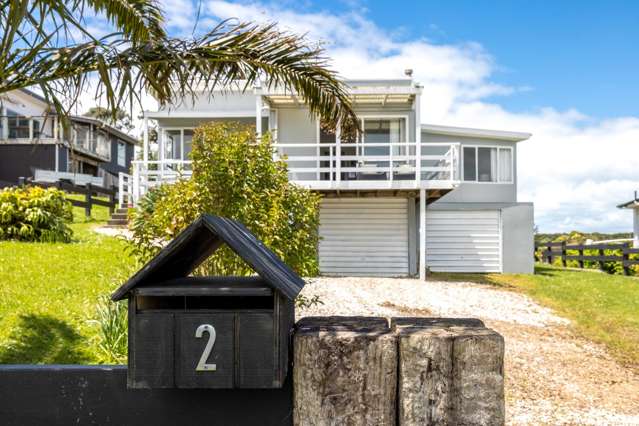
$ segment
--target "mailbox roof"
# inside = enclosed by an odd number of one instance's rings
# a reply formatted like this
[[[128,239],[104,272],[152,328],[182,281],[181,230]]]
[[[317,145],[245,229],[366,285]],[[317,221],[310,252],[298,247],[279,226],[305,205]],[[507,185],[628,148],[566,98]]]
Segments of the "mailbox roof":
[[[291,300],[297,296],[305,284],[304,280],[292,270],[274,253],[259,240],[243,224],[231,219],[203,214],[176,237],[140,270],[112,294],[112,300],[117,301],[126,297],[134,288],[162,282],[187,276],[223,244],[227,245],[255,271],[268,286],[278,291]]]

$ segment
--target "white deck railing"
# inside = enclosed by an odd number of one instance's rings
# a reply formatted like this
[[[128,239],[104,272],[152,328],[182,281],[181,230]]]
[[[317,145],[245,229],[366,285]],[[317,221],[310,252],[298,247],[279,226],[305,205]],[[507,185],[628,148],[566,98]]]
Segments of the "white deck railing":
[[[368,143],[348,144],[286,143],[274,144],[274,157],[283,159],[287,162],[290,181],[314,190],[346,190],[350,189],[365,190],[396,189],[451,188],[459,183],[459,155],[460,145],[456,143],[423,143],[406,142],[402,143]],[[133,172],[130,181],[132,199],[134,203],[151,188],[163,183],[171,183],[181,178],[188,178],[192,175],[191,162],[182,160],[163,160],[159,161],[132,161]],[[120,176],[121,181],[128,178]]]

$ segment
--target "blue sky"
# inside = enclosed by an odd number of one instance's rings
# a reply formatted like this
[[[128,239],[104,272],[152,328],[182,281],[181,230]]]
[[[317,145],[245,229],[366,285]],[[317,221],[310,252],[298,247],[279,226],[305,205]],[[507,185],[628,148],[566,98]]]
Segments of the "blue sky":
[[[276,23],[283,29],[307,35],[309,42],[322,42],[335,70],[347,78],[400,78],[406,68],[414,68],[414,78],[424,86],[421,111],[423,123],[427,123],[531,132],[531,139],[518,145],[518,200],[535,202],[535,222],[542,232],[581,231],[619,232],[631,230],[631,214],[614,206],[630,199],[634,190],[639,189],[639,86],[636,79],[639,66],[639,1],[433,1],[287,0],[283,1],[161,0],[170,33],[176,36],[190,36],[200,7],[199,31],[208,29],[223,19]]]
[[[639,115],[639,86],[636,81],[639,68],[639,1],[554,1],[492,0],[488,2],[474,0],[430,1],[372,1],[350,2],[338,1],[304,2],[294,8],[301,11],[331,11],[335,13],[345,13],[353,9],[360,9],[380,27],[397,34],[398,38],[407,40],[424,37],[438,44],[455,44],[474,41],[479,43],[498,60],[499,67],[493,78],[499,83],[527,88],[517,96],[502,100],[501,104],[514,111],[525,111],[550,105],[562,109],[577,107],[583,113],[601,118],[623,115]]]

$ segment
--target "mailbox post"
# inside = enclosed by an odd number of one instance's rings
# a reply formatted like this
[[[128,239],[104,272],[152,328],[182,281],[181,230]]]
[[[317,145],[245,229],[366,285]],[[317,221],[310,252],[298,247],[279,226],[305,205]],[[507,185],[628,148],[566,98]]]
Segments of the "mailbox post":
[[[203,215],[181,233],[127,282],[112,295],[112,300],[117,301],[128,298],[129,310],[129,331],[128,388],[281,388],[288,372],[290,339],[294,323],[294,300],[304,286],[304,281],[240,223],[230,219],[207,215]],[[256,272],[256,277],[191,277],[190,273],[222,245],[226,244]]]

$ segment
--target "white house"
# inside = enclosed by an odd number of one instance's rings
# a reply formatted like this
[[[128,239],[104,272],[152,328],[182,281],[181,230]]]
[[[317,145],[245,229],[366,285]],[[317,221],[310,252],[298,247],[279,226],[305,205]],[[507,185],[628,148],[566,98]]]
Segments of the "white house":
[[[633,216],[633,248],[639,248],[639,199],[637,191],[635,191],[633,200],[624,203],[617,206],[618,208],[627,209],[631,209]]]
[[[193,131],[200,123],[219,120],[236,120],[254,124],[258,133],[269,131],[273,134],[277,155],[287,155],[290,181],[321,193],[319,262],[322,274],[381,276],[425,276],[427,267],[432,271],[533,273],[533,205],[517,202],[517,144],[529,138],[528,133],[454,127],[420,123],[422,87],[410,78],[389,80],[347,80],[355,111],[361,119],[363,135],[355,141],[340,137],[340,132],[324,128],[294,93],[257,87],[245,92],[229,89],[203,94],[194,101],[188,100],[162,110],[145,112],[145,124],[154,119],[159,127],[159,161],[149,161],[149,142],[145,136],[143,161],[133,162],[133,173],[122,186],[129,187],[134,202],[150,187],[190,173],[189,155]]]

